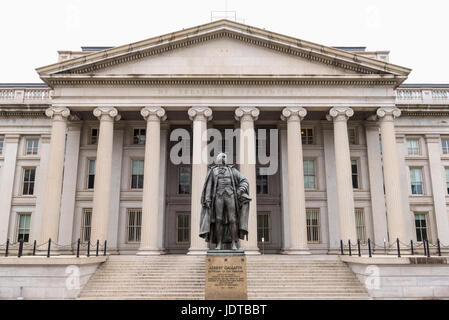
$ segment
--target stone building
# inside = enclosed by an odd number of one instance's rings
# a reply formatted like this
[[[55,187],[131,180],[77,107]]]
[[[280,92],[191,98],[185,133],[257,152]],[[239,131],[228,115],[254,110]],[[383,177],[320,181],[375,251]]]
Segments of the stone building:
[[[204,253],[207,244],[198,237],[201,191],[207,167],[200,154],[207,142],[201,137],[208,127],[220,130],[240,128],[249,135],[249,139],[240,138],[240,147],[248,156],[238,167],[250,181],[252,198],[249,239],[240,243],[247,253],[258,253],[263,244],[264,252],[297,254],[306,253],[331,253],[339,251],[340,241],[373,241],[376,245],[425,240],[449,245],[449,218],[447,208],[449,185],[449,85],[403,84],[411,70],[388,62],[388,51],[369,52],[360,47],[328,47],[226,20],[222,20],[118,47],[84,47],[80,52],[60,51],[58,63],[36,69],[44,83],[38,84],[0,84],[0,246],[8,241],[44,244],[50,239],[64,252],[76,247],[77,240],[106,243],[110,252],[123,254]],[[258,135],[258,129],[276,129],[277,170],[268,176],[260,173],[265,164],[247,160],[258,155],[258,149],[269,142]],[[178,141],[169,137],[180,127],[190,132],[190,163],[173,164],[169,154]]]

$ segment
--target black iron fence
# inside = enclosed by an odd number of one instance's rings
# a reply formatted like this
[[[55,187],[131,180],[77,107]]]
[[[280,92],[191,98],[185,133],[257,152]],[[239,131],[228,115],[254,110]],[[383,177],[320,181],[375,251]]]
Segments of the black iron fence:
[[[340,239],[340,254],[343,255],[356,256],[368,255],[368,257],[373,257],[373,255],[390,255],[394,254],[398,257],[405,256],[425,256],[427,257],[449,255],[449,245],[442,244],[438,238],[436,243],[431,243],[427,240],[420,242],[415,242],[411,239],[410,242],[405,243],[397,239],[392,243],[385,242],[381,244],[377,244],[369,239],[367,241],[362,243],[359,239],[356,243],[351,243],[350,239],[346,242]]]
[[[17,242],[13,243],[8,239],[6,243],[0,246],[0,257],[3,253],[5,257],[13,255],[19,257],[19,258],[25,255],[32,256],[45,256],[50,258],[52,254],[76,255],[77,258],[84,254],[88,257],[101,255],[106,256],[107,252],[107,243],[106,239],[103,244],[98,240],[92,244],[90,240],[86,243],[82,243],[80,239],[75,242],[68,245],[61,245],[51,240],[51,237],[47,242],[39,244],[38,245],[35,239],[32,243],[25,242],[21,239]]]

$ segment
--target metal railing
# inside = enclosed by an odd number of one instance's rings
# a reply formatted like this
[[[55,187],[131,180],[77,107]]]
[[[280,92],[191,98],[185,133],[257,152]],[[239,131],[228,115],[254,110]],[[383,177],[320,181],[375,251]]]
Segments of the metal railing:
[[[415,242],[411,240],[407,243],[402,242],[398,239],[392,243],[385,242],[379,245],[373,242],[368,237],[367,241],[362,243],[359,239],[357,243],[353,243],[349,240],[346,242],[340,239],[340,254],[352,256],[356,255],[360,257],[364,254],[371,258],[375,255],[391,255],[394,253],[396,257],[407,256],[423,256],[428,257],[437,256],[442,257],[444,252],[449,257],[449,245],[443,245],[438,238],[436,244],[431,244],[427,239],[421,242]]]
[[[75,242],[68,245],[62,245],[52,241],[51,237],[47,242],[39,244],[34,239],[33,243],[26,243],[21,239],[15,243],[11,243],[8,238],[6,243],[0,246],[0,256],[2,252],[6,258],[13,253],[20,257],[24,256],[24,252],[29,256],[37,256],[36,251],[41,251],[40,257],[46,252],[47,258],[51,258],[52,252],[59,254],[66,252],[71,252],[71,257],[74,253],[78,259],[83,252],[88,257],[92,256],[107,255],[107,243],[106,239],[101,245],[98,239],[93,245],[90,240],[86,243],[81,243],[80,238]],[[91,250],[95,254],[91,255]],[[72,248],[76,245],[76,249]]]

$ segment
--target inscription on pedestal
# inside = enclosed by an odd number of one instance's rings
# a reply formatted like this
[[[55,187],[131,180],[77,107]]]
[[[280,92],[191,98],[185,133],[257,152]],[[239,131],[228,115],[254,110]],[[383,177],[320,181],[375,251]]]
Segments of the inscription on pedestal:
[[[247,285],[246,262],[246,258],[243,252],[233,252],[228,255],[224,252],[218,253],[207,253],[206,260],[206,276],[205,299],[208,300],[247,300]]]

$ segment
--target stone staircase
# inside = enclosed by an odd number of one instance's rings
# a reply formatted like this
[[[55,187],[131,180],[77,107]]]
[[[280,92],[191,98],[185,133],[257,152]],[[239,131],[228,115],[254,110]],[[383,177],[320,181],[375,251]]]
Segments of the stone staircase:
[[[149,256],[118,256],[109,256],[107,261],[101,265],[85,286],[77,299],[204,299],[205,275],[205,256],[175,255]],[[335,256],[299,256],[277,255],[265,255],[261,256],[247,256],[248,299],[369,299],[367,292],[349,268]]]

